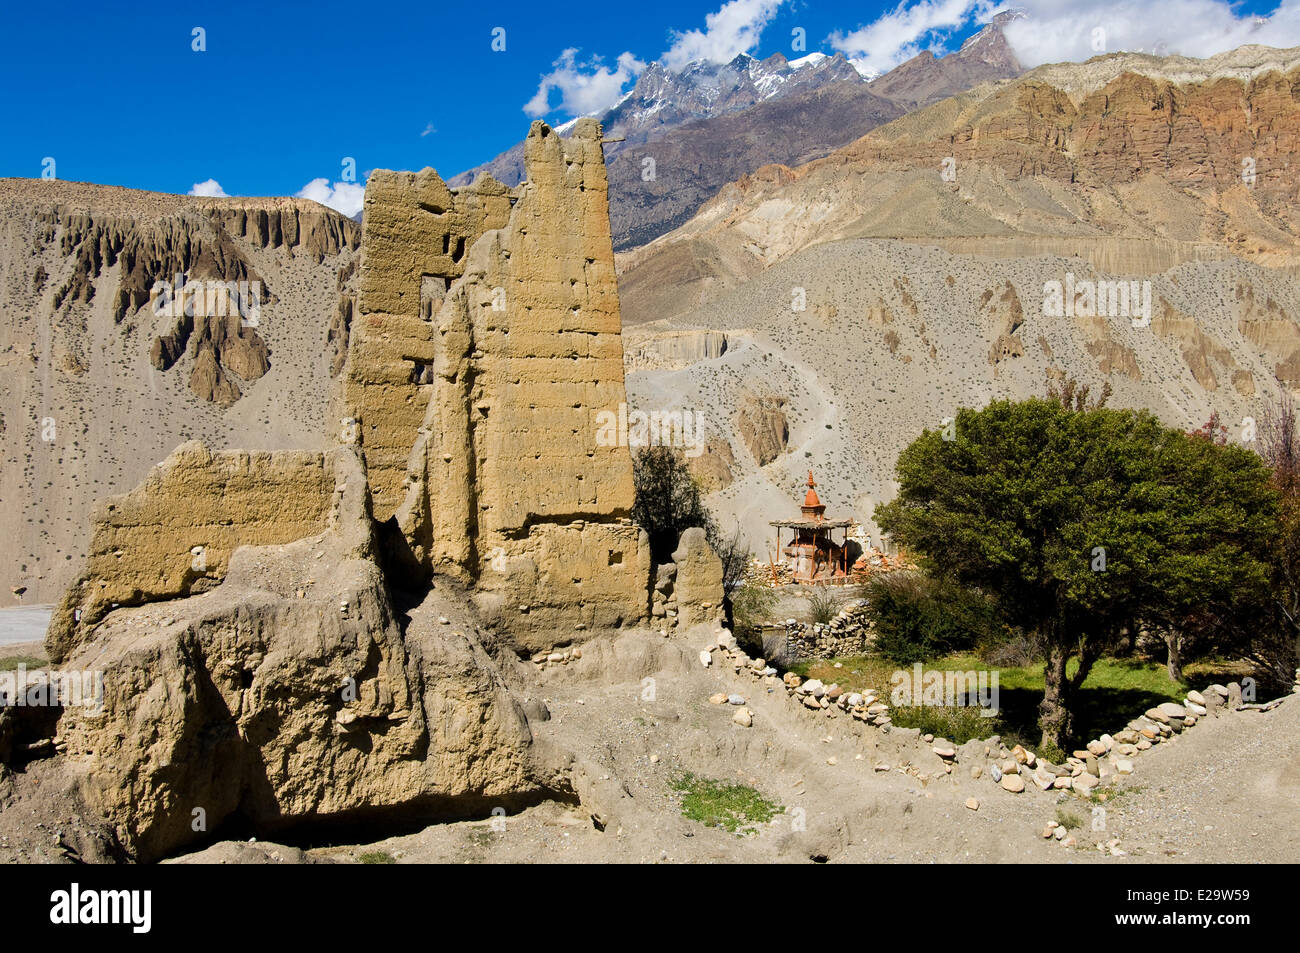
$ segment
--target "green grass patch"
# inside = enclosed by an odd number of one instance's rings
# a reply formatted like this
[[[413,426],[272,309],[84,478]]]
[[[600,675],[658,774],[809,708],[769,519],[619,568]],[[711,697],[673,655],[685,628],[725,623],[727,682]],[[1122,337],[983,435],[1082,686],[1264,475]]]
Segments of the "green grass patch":
[[[1070,752],[1041,750],[1037,711],[1044,692],[1043,663],[1017,667],[992,667],[973,654],[957,654],[923,663],[924,671],[997,671],[999,715],[985,719],[975,707],[916,706],[891,708],[892,723],[943,737],[957,744],[998,734],[1010,745],[1018,743],[1059,764]],[[1128,721],[1164,701],[1182,702],[1189,687],[1241,678],[1241,664],[1220,662],[1199,662],[1186,666],[1182,683],[1171,680],[1164,664],[1129,658],[1104,658],[1095,663],[1080,690],[1075,707],[1075,739],[1080,742],[1122,729]],[[816,678],[828,685],[837,683],[848,692],[874,688],[883,702],[889,703],[894,672],[911,670],[885,659],[867,655],[797,663],[791,670],[806,678]],[[1077,672],[1077,661],[1070,661],[1069,674]]]
[[[1057,823],[1068,831],[1076,831],[1083,826],[1083,819],[1073,811],[1067,810],[1063,807],[1057,807]]]
[[[1095,788],[1088,792],[1086,799],[1095,804],[1113,803],[1128,795],[1138,793],[1144,788],[1141,784],[1119,787],[1101,787]]]
[[[25,665],[28,670],[43,668],[48,665],[48,660],[42,656],[22,655],[16,655],[0,658],[0,671],[16,671],[20,664]]]
[[[701,778],[687,772],[674,779],[671,787],[681,795],[681,809],[683,816],[710,827],[720,827],[732,833],[741,834],[753,833],[759,825],[765,825],[785,810],[779,804],[764,797],[755,789],[748,786]]]
[[[1083,824],[1083,819],[1077,814],[1064,808],[1057,808],[1055,818],[1058,824],[1068,830],[1074,830],[1082,828]]]
[[[1041,735],[1037,735],[1036,738],[1039,743],[1031,746],[1029,738],[1014,737],[1009,740],[1026,748],[1034,751],[1036,755],[1054,764],[1064,764],[1070,755],[1052,742],[1042,743]]]
[[[360,854],[358,858],[359,863],[364,864],[396,864],[396,860],[391,854],[381,851],[373,851]]]
[[[987,717],[981,714],[981,709],[974,707],[919,706],[899,706],[891,709],[889,713],[892,723],[903,728],[916,728],[923,734],[931,734],[959,745],[971,740],[987,738],[1001,730],[997,717]]]

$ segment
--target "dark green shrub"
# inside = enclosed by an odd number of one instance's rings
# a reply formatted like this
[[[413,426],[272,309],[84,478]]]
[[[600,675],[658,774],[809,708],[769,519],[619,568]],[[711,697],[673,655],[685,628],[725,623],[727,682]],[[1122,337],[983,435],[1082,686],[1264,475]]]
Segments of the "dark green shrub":
[[[671,448],[655,446],[643,449],[633,456],[635,500],[631,515],[634,521],[648,533],[653,561],[657,564],[669,562],[682,534],[688,528],[703,527],[716,545],[717,528],[704,503],[701,486],[689,472],[684,456]]]
[[[902,665],[909,665],[972,649],[980,642],[994,638],[1001,630],[992,601],[981,594],[954,584],[937,581],[917,572],[901,572],[875,578],[866,588],[870,614],[875,624],[874,652]]]
[[[760,573],[748,572],[730,594],[733,633],[739,645],[750,655],[765,655],[762,637],[762,624],[770,620],[777,603],[777,594],[767,583]]]

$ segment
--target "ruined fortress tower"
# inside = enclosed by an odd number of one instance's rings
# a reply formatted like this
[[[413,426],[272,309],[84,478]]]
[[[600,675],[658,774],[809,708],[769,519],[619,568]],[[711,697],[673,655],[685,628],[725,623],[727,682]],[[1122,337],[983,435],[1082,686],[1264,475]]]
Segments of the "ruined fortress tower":
[[[551,643],[555,633],[634,625],[647,617],[650,558],[645,535],[629,521],[634,491],[629,450],[598,443],[596,417],[626,402],[617,282],[609,227],[606,171],[599,123],[584,118],[566,141],[538,121],[525,141],[526,182],[512,193],[489,178],[453,194],[434,173],[374,173],[366,193],[359,307],[345,376],[343,431],[356,436],[369,470],[376,520],[394,518],[401,532],[402,558],[414,573],[447,573],[474,585],[480,610],[533,649]]]

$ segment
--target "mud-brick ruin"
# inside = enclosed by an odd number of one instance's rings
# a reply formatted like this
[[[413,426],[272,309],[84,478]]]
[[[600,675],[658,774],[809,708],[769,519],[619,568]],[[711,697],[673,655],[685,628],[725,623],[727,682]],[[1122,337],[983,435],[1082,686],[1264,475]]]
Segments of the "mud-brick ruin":
[[[55,612],[46,640],[52,661],[105,672],[104,710],[62,712],[53,740],[88,811],[105,819],[121,852],[147,860],[198,840],[192,811],[202,807],[209,832],[236,820],[260,830],[409,811],[428,816],[464,816],[566,790],[564,758],[532,750],[526,659],[620,629],[716,627],[721,613],[721,566],[698,530],[685,532],[671,566],[652,567],[647,535],[630,520],[634,490],[629,449],[597,444],[597,414],[626,402],[621,326],[600,126],[581,119],[568,140],[535,122],[526,141],[526,182],[512,190],[488,178],[454,192],[434,173],[374,172],[366,188],[359,291],[336,395],[337,446],[324,452],[212,452],[197,442],[181,446],[134,491],[99,504],[84,569]]]
[[[377,520],[396,519],[402,560],[413,574],[446,573],[474,585],[478,607],[531,647],[544,647],[559,629],[616,627],[645,620],[650,558],[644,535],[630,523],[633,483],[628,448],[598,445],[596,415],[626,401],[617,282],[609,232],[606,173],[598,124],[587,120],[567,142],[539,123],[526,140],[527,185],[516,195],[489,179],[453,195],[435,174],[376,173],[367,188],[358,316],[345,377],[343,429],[356,433],[369,470]]]

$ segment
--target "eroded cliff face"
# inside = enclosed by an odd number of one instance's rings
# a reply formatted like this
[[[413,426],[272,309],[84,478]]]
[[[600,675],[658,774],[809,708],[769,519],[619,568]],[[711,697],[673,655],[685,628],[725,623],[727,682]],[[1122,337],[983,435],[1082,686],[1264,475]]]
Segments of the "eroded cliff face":
[[[1098,225],[1118,224],[1143,203],[1124,186],[1141,185],[1150,192],[1158,188],[1149,178],[1192,191],[1207,204],[1198,208],[1156,207],[1148,226],[1160,236],[1186,241],[1232,239],[1231,231],[1240,231],[1240,254],[1264,253],[1296,226],[1293,205],[1295,186],[1287,172],[1300,148],[1300,103],[1294,91],[1300,75],[1297,50],[1272,51],[1278,58],[1251,61],[1246,49],[1233,53],[1244,65],[1232,68],[1207,61],[1189,76],[1171,72],[1130,53],[1093,64],[1044,67],[998,89],[975,91],[918,113],[858,141],[827,160],[861,166],[942,168],[943,159],[951,157],[957,182],[967,164],[996,167],[1012,181],[1034,175],[1069,188],[1105,185],[1118,190],[1111,201],[1086,210],[1086,217]],[[1208,220],[1216,209],[1222,221]]]
[[[247,321],[240,322],[240,311],[270,302],[272,291],[235,238],[259,250],[285,248],[318,264],[360,244],[355,225],[323,208],[314,209],[287,199],[246,205],[237,200],[195,205],[144,223],[124,210],[80,207],[73,202],[56,202],[35,212],[37,250],[56,243],[62,255],[73,262],[70,271],[53,286],[53,311],[68,314],[77,303],[90,304],[96,293],[96,281],[114,269],[118,277],[109,308],[114,322],[120,324],[146,305],[164,310],[159,304],[158,281],[173,286],[168,298],[176,297],[184,286],[212,282],[248,286],[253,302],[221,297],[220,310],[178,306],[174,326],[153,338],[149,359],[156,370],[169,371],[189,346],[191,359],[190,389],[203,399],[228,407],[243,395],[236,380],[255,381],[269,369],[267,344]],[[49,276],[41,276],[36,291],[42,291]]]

